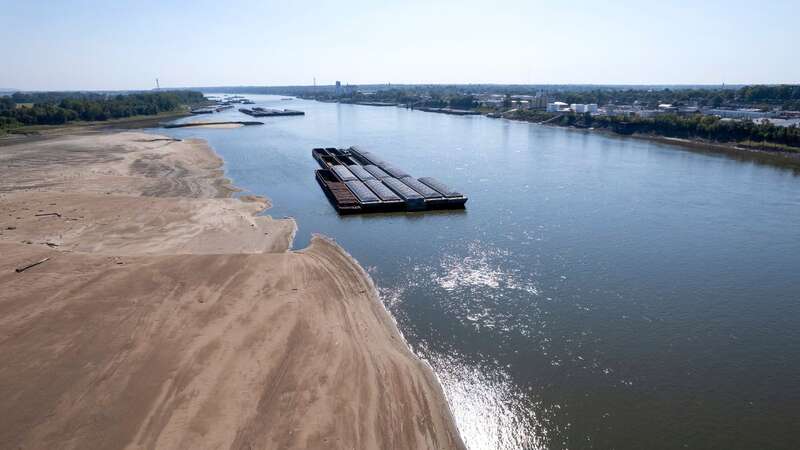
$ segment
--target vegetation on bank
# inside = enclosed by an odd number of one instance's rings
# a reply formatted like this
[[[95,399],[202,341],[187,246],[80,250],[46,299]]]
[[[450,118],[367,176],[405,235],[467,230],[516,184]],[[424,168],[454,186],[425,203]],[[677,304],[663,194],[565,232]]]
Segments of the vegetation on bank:
[[[550,124],[583,128],[604,128],[623,134],[647,134],[686,139],[697,139],[725,143],[745,143],[750,147],[774,150],[800,152],[800,126],[783,127],[774,125],[768,121],[755,122],[747,120],[726,120],[715,116],[698,114],[686,115],[667,114],[650,117],[630,116],[610,116],[568,113],[552,113],[530,110],[515,110],[508,118],[533,122],[546,122]]]
[[[692,106],[696,107],[755,108],[766,110],[800,111],[800,85],[757,85],[738,87],[712,86],[680,87],[553,86],[519,86],[489,85],[483,86],[429,85],[425,86],[398,86],[366,92],[351,88],[345,92],[324,90],[308,97],[328,101],[351,102],[381,102],[402,104],[412,107],[432,107],[476,110],[482,113],[498,115],[514,119],[564,126],[609,129],[622,134],[645,134],[687,139],[698,139],[722,143],[736,143],[741,146],[766,150],[800,152],[800,130],[799,126],[781,127],[766,121],[732,120],[704,114],[660,114],[651,116],[629,115],[595,115],[566,112],[552,113],[539,109],[513,109],[511,94],[545,95],[550,101],[557,99],[567,103],[610,105],[634,105],[638,108],[654,110],[661,104],[669,104],[677,107]],[[476,97],[478,92],[482,94],[503,95],[502,102],[481,106]]]
[[[633,104],[652,109],[664,103],[680,106],[719,107],[747,107],[765,109],[780,108],[784,110],[800,110],[800,85],[755,85],[739,87],[633,87],[611,86],[550,86],[474,85],[423,85],[417,86],[371,86],[361,89],[354,87],[337,92],[328,87],[319,87],[314,91],[303,90],[287,87],[285,93],[327,101],[356,102],[382,102],[404,104],[410,106],[465,108],[464,102],[475,99],[472,94],[518,95],[523,94],[531,95],[543,93],[550,99],[558,99],[569,104],[574,103],[586,104],[595,103],[601,106],[612,104]],[[459,107],[451,102],[462,103]]]
[[[614,90],[603,89],[583,90],[567,90],[558,92],[558,98],[562,101],[569,104],[575,103],[584,104],[595,103],[601,106],[609,104],[637,104],[649,108],[654,108],[663,103],[671,104],[675,106],[685,106],[694,105],[702,107],[748,107],[766,109],[778,107],[784,110],[800,110],[800,85],[752,85],[736,89],[726,88],[703,88],[626,89]]]
[[[448,94],[436,93],[421,95],[400,89],[387,89],[368,94],[356,91],[338,95],[334,94],[318,94],[310,97],[316,100],[327,101],[337,101],[343,103],[369,103],[373,102],[399,104],[415,107],[466,109],[475,109],[479,104],[476,97],[470,94],[458,94],[454,93]]]
[[[199,104],[205,100],[202,93],[193,91],[161,91],[156,92],[121,94],[114,95],[94,93],[66,92],[46,92],[26,93],[18,92],[10,96],[0,98],[0,130],[6,130],[28,125],[61,125],[76,121],[102,121],[137,116],[151,116],[166,112],[178,111],[189,105]]]
[[[513,109],[511,94],[543,94],[550,100],[558,99],[566,103],[597,104],[602,107],[608,105],[635,105],[639,108],[652,110],[663,104],[670,104],[677,107],[690,106],[700,107],[757,108],[764,110],[800,110],[800,85],[757,85],[738,87],[715,87],[707,86],[683,87],[551,86],[506,86],[502,85],[464,86],[450,85],[428,86],[397,86],[380,88],[370,91],[361,91],[352,87],[343,91],[324,89],[306,97],[327,101],[337,101],[347,103],[364,103],[375,102],[400,104],[412,107],[425,107],[467,109],[514,119],[565,126],[608,129],[621,134],[645,134],[684,139],[698,139],[722,143],[735,143],[740,146],[767,150],[800,152],[800,129],[796,126],[784,127],[775,125],[767,121],[732,120],[704,114],[660,114],[651,116],[629,115],[595,115],[566,112],[552,113],[539,109]],[[481,106],[477,98],[479,94],[503,95],[500,102]]]

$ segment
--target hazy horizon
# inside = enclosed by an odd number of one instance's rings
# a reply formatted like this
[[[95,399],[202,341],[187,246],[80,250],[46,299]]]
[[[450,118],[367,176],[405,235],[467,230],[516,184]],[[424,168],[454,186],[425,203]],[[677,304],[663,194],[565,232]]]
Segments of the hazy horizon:
[[[752,2],[646,2],[622,1],[609,6],[580,1],[565,5],[537,2],[511,1],[496,9],[477,2],[438,2],[432,6],[419,1],[375,5],[361,1],[317,2],[300,10],[283,4],[250,0],[182,2],[122,1],[109,5],[95,1],[67,1],[45,6],[0,0],[7,25],[0,29],[2,41],[10,42],[0,76],[0,88],[26,90],[136,90],[153,88],[158,77],[162,87],[263,86],[313,85],[331,85],[337,80],[355,85],[375,84],[694,85],[800,83],[800,60],[793,58],[788,43],[800,41],[800,27],[795,26],[796,9],[792,1],[773,1],[754,9]]]
[[[391,83],[391,86],[513,86],[527,87],[531,86],[538,87],[565,87],[569,86],[580,87],[589,87],[593,86],[600,87],[684,87],[689,88],[694,87],[714,89],[722,86],[717,84],[675,83],[654,84],[634,83],[621,84],[617,83],[598,84],[590,83],[551,83],[547,84],[537,83],[526,84],[518,83]],[[306,88],[314,86],[308,84],[262,85],[253,84],[249,85],[233,85],[163,86],[159,89],[164,90],[203,89],[226,89],[233,88],[237,89],[248,88],[293,88],[297,87]],[[0,86],[0,91],[5,92],[119,92],[151,91],[155,87],[108,89],[23,89],[5,86]],[[787,84],[794,85],[799,83],[747,83],[745,84],[725,84],[724,87],[736,88],[753,85],[783,85]],[[390,86],[385,83],[364,83],[352,85],[356,86]],[[335,82],[324,84],[317,84],[318,87],[333,87]]]

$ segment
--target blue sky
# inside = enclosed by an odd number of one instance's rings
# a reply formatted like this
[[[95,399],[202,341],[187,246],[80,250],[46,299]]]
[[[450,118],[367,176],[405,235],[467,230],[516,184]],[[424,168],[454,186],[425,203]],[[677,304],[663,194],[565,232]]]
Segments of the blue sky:
[[[351,83],[486,83],[703,84],[800,83],[800,3],[796,1],[582,1],[413,1],[271,1],[265,0],[165,1],[50,1],[0,0],[0,42],[4,43],[0,63],[0,88],[37,89],[136,89],[152,87],[157,76],[165,86],[311,84],[314,76],[321,85],[339,80]]]

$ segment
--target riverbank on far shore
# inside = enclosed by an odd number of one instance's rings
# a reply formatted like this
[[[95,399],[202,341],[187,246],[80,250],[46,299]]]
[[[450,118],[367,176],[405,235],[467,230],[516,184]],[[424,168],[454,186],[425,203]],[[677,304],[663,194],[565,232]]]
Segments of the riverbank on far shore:
[[[503,113],[489,112],[479,109],[467,114],[463,111],[459,115],[482,115],[490,118],[503,119],[526,123],[583,131],[600,132],[608,135],[622,138],[629,137],[667,144],[691,150],[724,154],[740,159],[752,160],[780,166],[787,166],[800,168],[800,147],[795,151],[784,151],[777,147],[773,149],[763,146],[755,145],[745,146],[735,143],[713,142],[701,139],[690,139],[637,133],[629,135],[616,133],[608,128],[587,128],[561,125],[552,123],[534,121],[521,118],[504,116]],[[336,103],[383,107],[390,106],[395,106],[399,108],[414,109],[426,112],[437,112],[446,113],[446,108],[427,108],[411,108],[401,104],[374,102],[334,102],[312,99],[309,99],[324,103]]]
[[[29,125],[0,132],[0,146],[12,145],[19,143],[29,143],[65,135],[94,132],[103,132],[111,130],[132,130],[157,127],[164,123],[191,116],[193,115],[187,110],[179,110],[152,115],[134,116],[125,118],[91,122],[77,121],[59,125]]]
[[[692,139],[678,138],[656,135],[635,133],[630,135],[620,134],[606,128],[586,128],[530,121],[518,118],[502,117],[496,117],[513,121],[578,131],[600,133],[619,138],[628,138],[641,139],[670,145],[704,153],[715,153],[724,154],[738,159],[755,161],[779,166],[800,168],[800,149],[796,152],[763,149],[755,147],[746,147],[733,143],[724,143],[712,142],[700,139]]]
[[[0,249],[5,257],[0,262],[0,355],[5,365],[0,374],[0,394],[3,398],[0,440],[10,447],[45,448],[69,444],[81,448],[464,448],[443,393],[431,369],[413,355],[380,301],[370,279],[356,261],[332,241],[316,236],[304,250],[288,251],[297,225],[291,220],[258,215],[270,202],[254,196],[230,197],[238,190],[223,176],[221,159],[201,140],[181,140],[138,132],[114,133],[93,129],[76,136],[65,132],[5,145],[0,155]]]
[[[725,154],[740,159],[757,160],[763,162],[779,165],[796,167],[800,168],[800,152],[792,152],[773,150],[768,150],[751,147],[746,147],[733,143],[717,143],[696,139],[673,138],[664,136],[635,134],[630,137],[677,146],[696,151]]]

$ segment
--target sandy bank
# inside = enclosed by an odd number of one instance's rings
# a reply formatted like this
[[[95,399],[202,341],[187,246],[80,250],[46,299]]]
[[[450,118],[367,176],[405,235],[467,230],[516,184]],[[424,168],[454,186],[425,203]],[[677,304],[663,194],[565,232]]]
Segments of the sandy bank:
[[[362,269],[337,246],[318,237],[303,251],[287,252],[295,222],[254,215],[268,205],[265,199],[248,197],[245,201],[229,198],[234,190],[221,174],[221,161],[200,141],[178,141],[137,132],[70,137],[4,147],[0,155],[0,352],[0,442],[4,448],[457,448],[462,446],[439,386],[430,371],[409,352]],[[47,257],[47,262],[18,274],[13,269]]]

